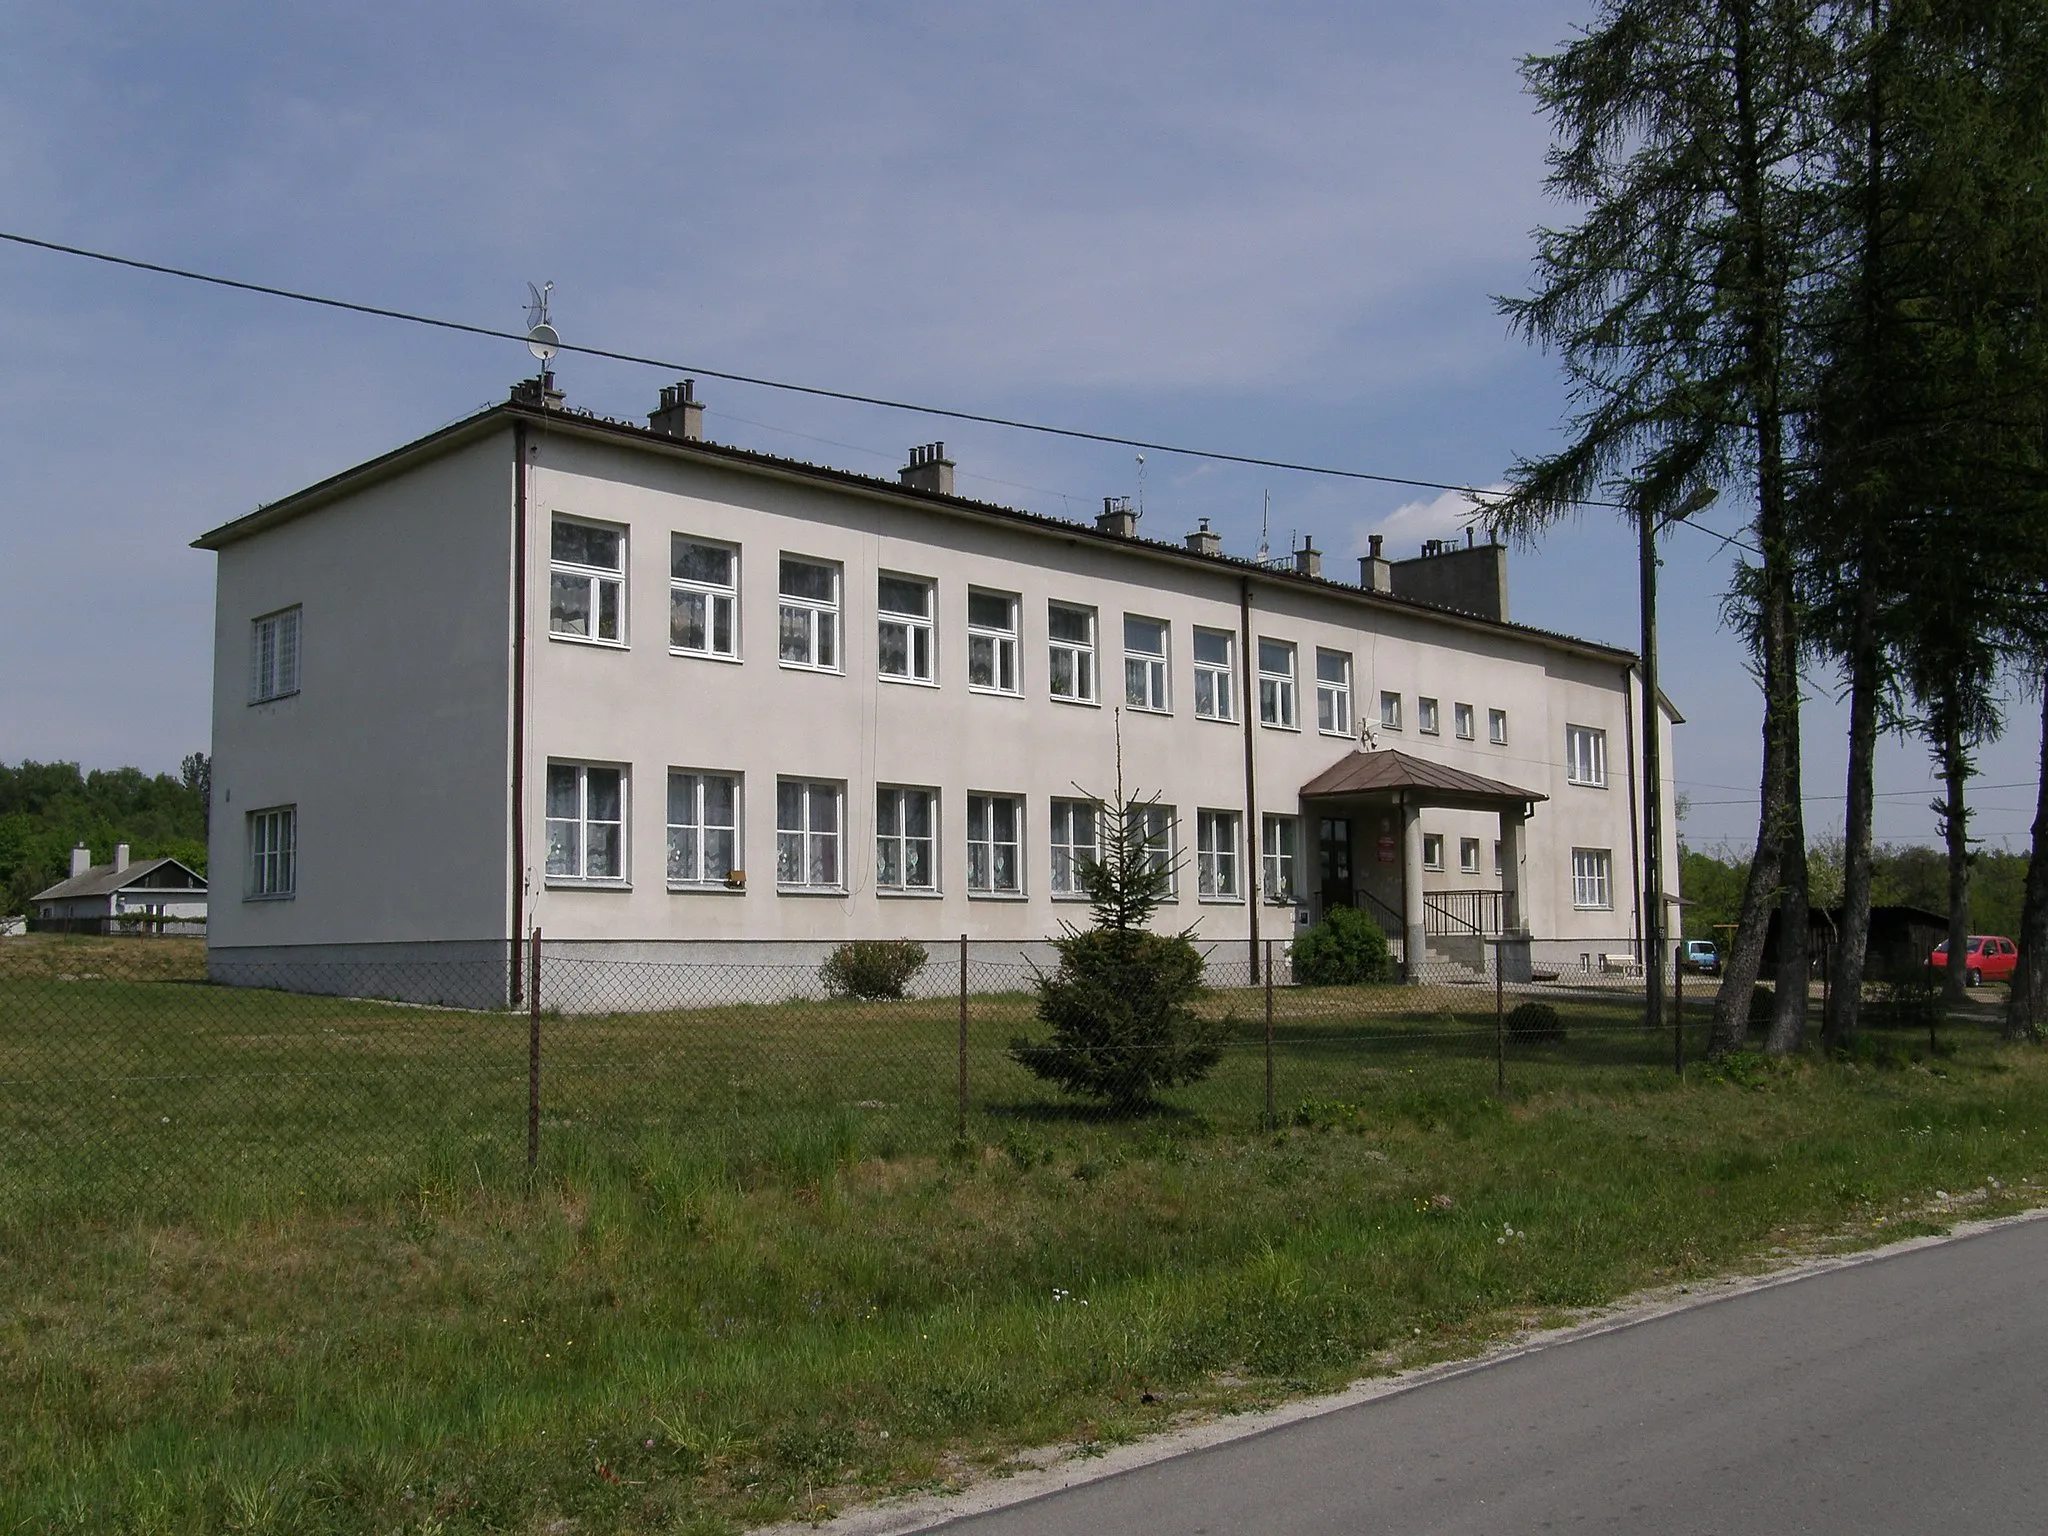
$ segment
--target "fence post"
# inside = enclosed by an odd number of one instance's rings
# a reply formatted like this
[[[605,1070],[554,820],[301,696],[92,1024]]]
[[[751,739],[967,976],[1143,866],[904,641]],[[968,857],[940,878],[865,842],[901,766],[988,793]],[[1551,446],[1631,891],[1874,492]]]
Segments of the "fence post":
[[[1505,1097],[1505,1040],[1504,971],[1501,961],[1501,945],[1496,941],[1492,947],[1496,987],[1496,1059],[1497,1077],[1496,1086],[1497,1096]]]
[[[966,1141],[969,1095],[968,1028],[969,939],[967,933],[961,933],[959,943],[958,1047],[957,1085],[958,1103],[957,1135],[960,1140]]]
[[[1683,1032],[1684,1019],[1683,1010],[1683,961],[1674,960],[1674,997],[1673,1018],[1674,1040],[1674,1067],[1677,1074],[1682,1077],[1685,1062]]]
[[[540,970],[541,929],[536,925],[531,931],[528,958],[529,1054],[527,1125],[527,1166],[530,1179],[536,1170],[539,1152],[542,1056]]]
[[[1273,1050],[1274,1033],[1273,940],[1269,938],[1264,941],[1264,1051],[1266,1124],[1269,1131],[1278,1130],[1275,1103],[1274,1056]]]

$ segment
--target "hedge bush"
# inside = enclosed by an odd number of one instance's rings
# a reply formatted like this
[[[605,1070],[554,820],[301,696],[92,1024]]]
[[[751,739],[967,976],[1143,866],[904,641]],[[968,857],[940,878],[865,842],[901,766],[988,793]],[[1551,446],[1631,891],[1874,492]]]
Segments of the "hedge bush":
[[[902,940],[858,940],[843,944],[821,965],[820,978],[834,996],[870,1000],[903,998],[910,982],[928,961],[927,950],[919,943]]]
[[[1392,981],[1395,968],[1388,940],[1376,922],[1357,908],[1340,906],[1331,908],[1324,918],[1295,940],[1292,951],[1293,978],[1297,984],[1308,986],[1337,986]]]

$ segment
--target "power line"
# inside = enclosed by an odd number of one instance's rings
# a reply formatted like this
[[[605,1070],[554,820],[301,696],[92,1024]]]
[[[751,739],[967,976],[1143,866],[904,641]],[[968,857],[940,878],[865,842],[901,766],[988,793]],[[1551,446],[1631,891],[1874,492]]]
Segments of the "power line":
[[[558,351],[732,382],[761,388],[1066,439],[1296,473],[1463,494],[1480,505],[1497,493],[1476,486],[1197,448],[752,376],[678,361],[561,341],[556,344]],[[0,230],[0,240],[45,251],[197,283],[486,338],[525,342],[527,333],[499,329],[377,305],[367,304],[162,264]],[[1581,498],[1571,505],[1625,511],[1622,503]],[[1748,550],[1742,541],[1702,528],[1710,537]]]

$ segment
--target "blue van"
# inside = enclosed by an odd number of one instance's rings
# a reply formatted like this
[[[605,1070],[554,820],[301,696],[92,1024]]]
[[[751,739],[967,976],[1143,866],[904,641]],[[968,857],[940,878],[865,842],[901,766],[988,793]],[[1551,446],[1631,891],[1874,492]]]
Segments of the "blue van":
[[[1682,940],[1677,949],[1677,964],[1680,971],[1717,977],[1721,972],[1721,959],[1715,941],[1696,939]]]

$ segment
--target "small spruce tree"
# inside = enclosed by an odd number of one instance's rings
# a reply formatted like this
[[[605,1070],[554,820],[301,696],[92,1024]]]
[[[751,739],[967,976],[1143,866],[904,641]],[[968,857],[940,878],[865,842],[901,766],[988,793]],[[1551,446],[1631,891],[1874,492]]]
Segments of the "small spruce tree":
[[[1146,926],[1169,892],[1173,869],[1147,841],[1147,820],[1157,800],[1125,798],[1119,749],[1116,800],[1097,806],[1099,859],[1082,864],[1077,875],[1090,900],[1094,925],[1083,931],[1069,925],[1054,943],[1061,960],[1054,974],[1037,976],[1037,1017],[1052,1030],[1050,1040],[1013,1039],[1009,1055],[1037,1076],[1066,1090],[1126,1110],[1151,1104],[1159,1090],[1203,1079],[1216,1064],[1229,1022],[1204,1020],[1190,1006],[1202,991],[1203,962],[1187,932],[1159,935]]]

